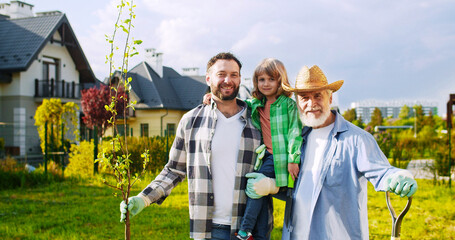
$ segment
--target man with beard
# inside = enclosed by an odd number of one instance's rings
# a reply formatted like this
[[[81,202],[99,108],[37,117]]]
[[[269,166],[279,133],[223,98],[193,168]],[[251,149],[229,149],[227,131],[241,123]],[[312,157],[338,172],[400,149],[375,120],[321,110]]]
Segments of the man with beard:
[[[159,175],[137,196],[129,198],[128,204],[122,202],[120,206],[121,216],[121,222],[125,219],[127,209],[133,217],[146,207],[153,203],[161,204],[176,185],[188,177],[189,210],[190,222],[190,237],[196,239],[234,239],[244,212],[247,198],[245,192],[247,180],[245,174],[253,171],[256,156],[255,149],[261,144],[261,134],[252,124],[250,120],[251,114],[244,102],[236,98],[241,80],[241,63],[232,53],[220,53],[210,59],[207,65],[206,81],[211,90],[211,105],[200,105],[184,115],[179,123],[175,139],[169,154],[169,161]]]
[[[283,89],[297,94],[297,104],[305,127],[302,131],[303,142],[301,150],[301,170],[292,195],[286,206],[285,217],[282,239],[369,239],[367,211],[367,180],[372,183],[376,191],[392,191],[402,197],[411,196],[417,191],[417,184],[413,177],[408,171],[396,168],[391,166],[374,139],[370,134],[347,121],[338,113],[329,109],[332,101],[332,93],[338,90],[343,84],[342,80],[329,84],[322,70],[317,65],[310,68],[304,66],[297,76],[295,89],[287,83],[283,83]],[[247,195],[253,198],[278,192],[272,180],[256,173],[246,175],[252,178],[248,180]]]

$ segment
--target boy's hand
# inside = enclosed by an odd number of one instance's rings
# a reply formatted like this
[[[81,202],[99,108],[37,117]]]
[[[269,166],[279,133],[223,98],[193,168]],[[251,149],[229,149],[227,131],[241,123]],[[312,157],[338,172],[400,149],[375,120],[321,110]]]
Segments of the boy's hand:
[[[210,105],[211,99],[211,95],[212,97],[211,93],[206,93],[203,97],[203,102],[201,102],[205,105]]]
[[[299,171],[299,165],[296,163],[288,163],[288,171],[294,181],[296,181],[294,180],[298,177]]]

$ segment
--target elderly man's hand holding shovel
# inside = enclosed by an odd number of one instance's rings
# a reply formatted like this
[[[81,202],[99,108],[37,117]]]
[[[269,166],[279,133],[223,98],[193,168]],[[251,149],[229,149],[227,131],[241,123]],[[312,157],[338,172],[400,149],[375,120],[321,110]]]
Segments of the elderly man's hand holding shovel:
[[[401,196],[399,197],[406,197],[404,196],[411,197],[417,190],[417,183],[414,179],[412,175],[407,171],[398,171],[388,176],[386,184],[387,184],[386,191],[394,192],[396,194]]]

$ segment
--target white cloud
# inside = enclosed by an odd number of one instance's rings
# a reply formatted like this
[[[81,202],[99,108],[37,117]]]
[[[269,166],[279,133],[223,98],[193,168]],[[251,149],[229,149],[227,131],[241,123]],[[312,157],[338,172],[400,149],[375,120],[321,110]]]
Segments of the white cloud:
[[[225,1],[195,0],[135,0],[137,17],[133,23],[136,27],[133,31],[135,38],[144,40],[140,49],[153,47],[164,54],[163,63],[179,71],[183,67],[199,67],[204,70],[207,59],[221,51],[233,51],[245,65],[242,71],[243,77],[249,77],[260,60],[266,57],[276,57],[285,63],[290,79],[294,78],[303,65],[320,65],[330,81],[345,79],[345,84],[338,94],[342,109],[354,101],[372,98],[376,99],[423,98],[445,99],[448,91],[453,91],[455,52],[455,20],[453,16],[455,5],[446,0],[409,0],[392,2],[351,0],[341,1],[330,0],[310,1],[291,0],[287,1],[239,0]],[[34,2],[35,6],[48,4],[47,10],[54,9],[57,3],[71,16],[70,21],[97,77],[102,78],[106,75],[105,56],[109,51],[103,35],[112,31],[116,13],[115,1],[78,1],[76,6],[71,2],[63,4],[55,0],[42,0]],[[131,67],[142,59],[139,55],[130,63]],[[93,7],[88,12],[81,7],[88,3]]]

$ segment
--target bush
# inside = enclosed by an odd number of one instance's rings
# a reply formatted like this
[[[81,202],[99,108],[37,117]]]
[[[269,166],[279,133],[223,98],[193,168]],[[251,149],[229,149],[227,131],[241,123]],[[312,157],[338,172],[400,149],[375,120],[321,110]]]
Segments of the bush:
[[[49,174],[46,176],[43,172],[39,171],[29,172],[24,170],[22,171],[11,172],[0,170],[0,190],[8,189],[23,188],[27,188],[36,187],[44,185],[55,182],[63,182],[63,177],[57,175]]]
[[[132,154],[130,158],[133,162],[131,166],[133,174],[142,170],[142,164],[143,160],[141,156],[145,149],[149,149],[150,158],[150,162],[146,168],[150,172],[154,173],[161,170],[167,162],[168,158],[168,149],[171,146],[175,136],[170,136],[166,145],[166,137],[155,136],[150,138],[142,137],[138,138],[134,137],[128,137],[128,145],[129,153]],[[165,146],[168,145],[168,148]]]
[[[168,156],[168,149],[171,146],[175,136],[170,136],[168,140],[166,137],[154,136],[156,137],[127,137],[128,145],[128,153],[131,155],[129,159],[132,161],[131,165],[131,173],[139,173],[142,169],[143,160],[141,155],[145,150],[149,150],[150,157],[150,161],[146,168],[147,171],[154,173],[161,170],[167,162]],[[108,141],[103,141],[103,148],[107,147],[110,149],[111,147],[108,143]],[[124,154],[119,151],[117,154]],[[102,152],[101,148],[98,152]]]
[[[69,159],[69,164],[65,170],[65,174],[69,176],[75,176],[85,178],[93,176],[94,168],[94,145],[93,141],[83,141],[78,145],[72,144],[70,148]]]
[[[439,176],[450,176],[450,171],[449,167],[450,165],[449,163],[448,150],[449,149],[444,146],[440,146],[437,150],[434,157],[434,169]]]
[[[44,167],[40,166],[39,168],[32,172],[30,172],[26,169],[24,164],[18,164],[16,160],[8,156],[6,159],[0,161],[0,190],[8,189],[21,188],[26,188],[38,186],[55,182],[59,182],[63,181],[63,179],[59,165],[58,165],[53,162],[48,163],[48,172],[47,177],[44,173]]]
[[[150,156],[150,161],[146,168],[147,172],[155,173],[161,170],[167,162],[168,156],[168,149],[172,144],[175,136],[170,136],[168,140],[166,137],[155,136],[155,137],[127,137],[129,154],[131,153],[130,160],[132,160],[131,167],[131,173],[139,173],[142,169],[143,160],[141,154],[148,148]],[[93,154],[94,142],[81,141],[79,145],[71,145],[69,157],[69,164],[64,173],[69,176],[89,177],[93,175],[94,152]],[[97,152],[101,153],[103,148],[108,150],[106,151],[110,154],[112,148],[109,142],[109,139],[103,139],[102,143],[98,146],[99,151]],[[112,174],[112,171],[105,165],[103,166],[100,162],[99,171],[101,173],[108,174]],[[124,154],[119,151],[115,154]]]
[[[18,164],[16,160],[13,158],[8,156],[6,159],[1,160],[0,163],[0,170],[7,172],[24,171],[25,169],[25,165],[23,164]]]

